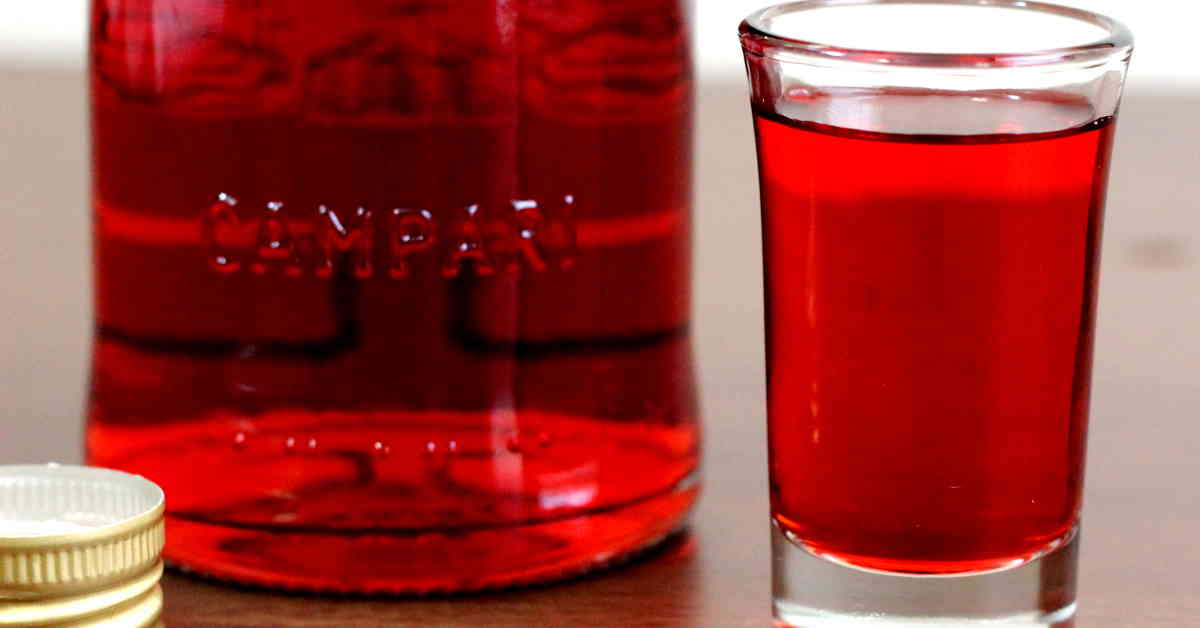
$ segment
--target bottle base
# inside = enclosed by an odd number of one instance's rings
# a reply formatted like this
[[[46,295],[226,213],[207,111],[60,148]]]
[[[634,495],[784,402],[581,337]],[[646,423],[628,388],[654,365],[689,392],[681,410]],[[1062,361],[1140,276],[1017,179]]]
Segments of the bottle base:
[[[690,477],[668,492],[616,508],[553,521],[442,532],[355,534],[308,530],[270,530],[196,521],[166,514],[168,545],[164,555],[170,566],[212,578],[255,586],[328,593],[417,595],[476,591],[533,584],[566,578],[616,564],[654,546],[682,528],[698,494],[698,484]]]
[[[946,628],[973,628],[985,625],[1012,628],[1069,628],[1075,624],[1075,582],[1079,536],[1074,530],[1055,549],[1013,568],[973,574],[930,576],[869,571],[817,556],[791,541],[776,523],[772,525],[772,544],[774,590],[773,603],[777,628],[912,628],[918,626],[936,626]]]

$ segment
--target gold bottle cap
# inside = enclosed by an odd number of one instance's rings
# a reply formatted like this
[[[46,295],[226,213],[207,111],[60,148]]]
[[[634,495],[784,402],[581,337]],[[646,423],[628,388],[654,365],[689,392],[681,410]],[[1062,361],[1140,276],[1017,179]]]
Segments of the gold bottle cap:
[[[139,628],[159,625],[163,596],[158,583],[162,573],[161,551],[164,543],[164,494],[157,485],[141,477],[103,468],[52,465],[0,466],[0,627],[95,628]]]

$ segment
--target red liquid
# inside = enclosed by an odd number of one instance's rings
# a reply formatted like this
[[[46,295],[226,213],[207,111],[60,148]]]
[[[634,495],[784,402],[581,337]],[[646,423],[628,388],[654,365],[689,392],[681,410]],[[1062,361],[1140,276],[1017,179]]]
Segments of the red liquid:
[[[849,130],[759,114],[756,121],[759,142],[767,274],[772,505],[775,521],[813,553],[868,568],[908,573],[959,573],[994,569],[1028,560],[1072,534],[1079,514],[1089,391],[1100,228],[1112,130],[1110,118],[1065,132],[997,135],[898,135]]]
[[[683,16],[674,0],[509,3],[493,1],[269,3],[217,0],[98,0],[93,17],[94,200],[97,328],[88,431],[89,462],[146,475],[168,495],[168,559],[205,573],[272,586],[351,591],[431,591],[503,586],[575,573],[637,550],[677,529],[694,499],[698,436],[689,334],[690,83]]]

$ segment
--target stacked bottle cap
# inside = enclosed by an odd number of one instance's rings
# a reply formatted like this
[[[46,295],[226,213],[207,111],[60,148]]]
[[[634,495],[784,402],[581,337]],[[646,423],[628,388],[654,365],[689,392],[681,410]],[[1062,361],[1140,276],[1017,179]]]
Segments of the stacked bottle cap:
[[[37,466],[0,466],[0,628],[35,626],[82,628],[117,627],[139,628],[159,625],[162,606],[161,590],[164,496],[160,488],[144,478],[106,469],[41,464]]]

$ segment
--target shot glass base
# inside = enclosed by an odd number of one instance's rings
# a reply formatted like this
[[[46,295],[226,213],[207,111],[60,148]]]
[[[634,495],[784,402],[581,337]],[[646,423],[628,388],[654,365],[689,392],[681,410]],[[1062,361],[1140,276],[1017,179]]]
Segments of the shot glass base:
[[[975,574],[947,576],[919,576],[868,571],[819,558],[791,541],[777,525],[772,525],[774,608],[777,628],[912,628],[918,626],[969,628],[1000,626],[1007,628],[1070,628],[1074,625],[1076,571],[1079,537],[1075,532],[1057,549],[1012,569]]]

